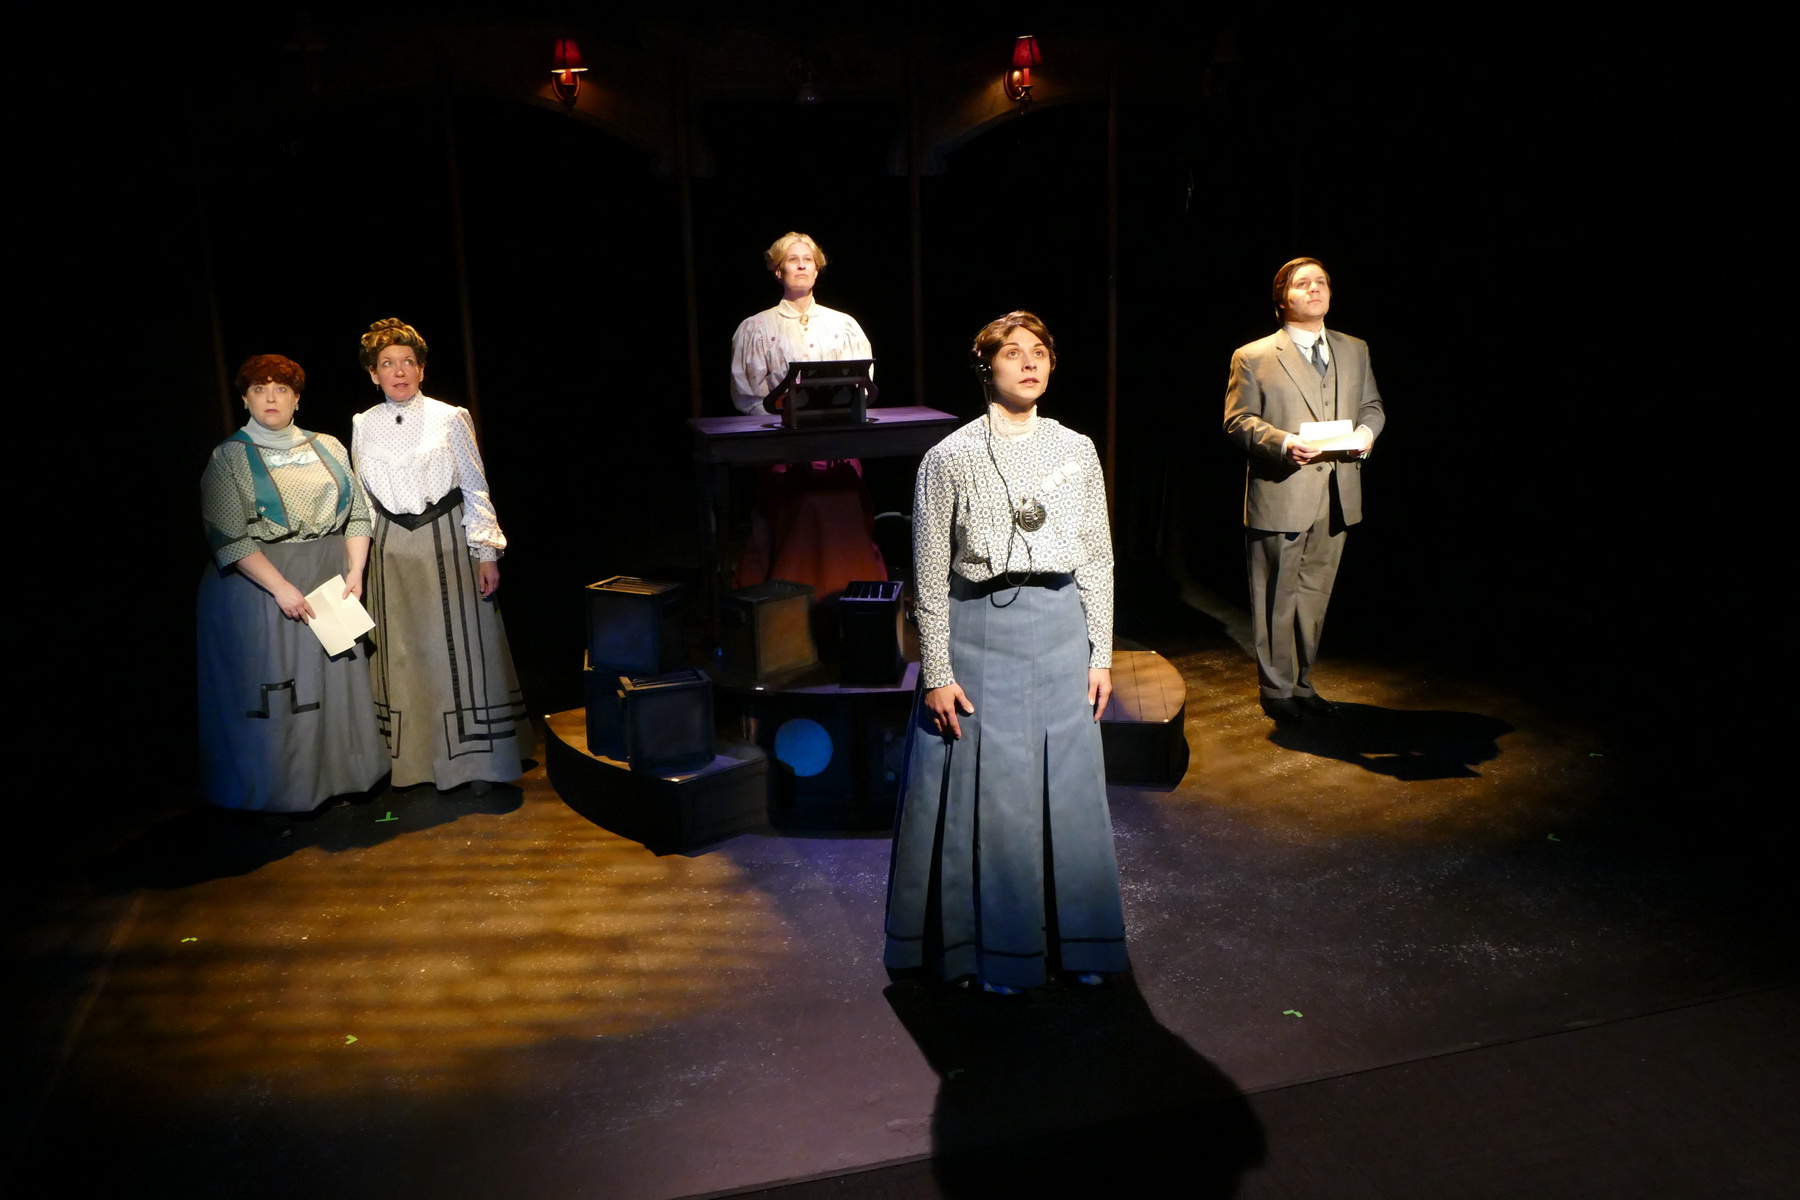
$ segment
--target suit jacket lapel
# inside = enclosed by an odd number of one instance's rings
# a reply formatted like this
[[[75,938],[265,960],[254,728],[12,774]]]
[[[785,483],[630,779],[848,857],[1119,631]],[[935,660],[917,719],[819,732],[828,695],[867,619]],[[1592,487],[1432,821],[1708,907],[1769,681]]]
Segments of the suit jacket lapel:
[[[1328,346],[1337,378],[1338,413],[1340,417],[1349,416],[1353,419],[1361,400],[1359,386],[1362,375],[1362,366],[1349,363],[1348,359],[1356,356],[1352,343],[1327,331]]]
[[[1322,381],[1315,367],[1308,361],[1283,328],[1277,333],[1276,344],[1279,362],[1299,390],[1315,420],[1320,420],[1323,409]],[[1335,354],[1336,347],[1333,343],[1332,348]]]

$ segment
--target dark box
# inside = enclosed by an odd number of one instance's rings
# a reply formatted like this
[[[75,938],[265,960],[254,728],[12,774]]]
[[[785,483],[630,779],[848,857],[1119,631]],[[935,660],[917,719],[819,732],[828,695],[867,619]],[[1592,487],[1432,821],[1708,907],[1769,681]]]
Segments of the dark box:
[[[810,691],[768,691],[754,695],[754,737],[771,758],[771,820],[781,829],[891,829],[903,771],[907,729],[914,698],[912,689],[896,687],[851,693],[833,687]]]
[[[722,598],[722,665],[732,674],[762,679],[815,664],[819,660],[810,625],[810,613],[814,592],[810,586],[786,580],[772,580],[730,592]]]
[[[660,675],[621,678],[623,742],[632,770],[659,773],[702,765],[714,758],[714,717],[711,679],[702,671],[692,668]]]
[[[847,685],[883,685],[897,683],[905,669],[902,635],[902,584],[897,581],[851,581],[838,599],[840,630],[840,681]]]
[[[615,670],[603,667],[595,668],[589,660],[583,671],[583,691],[587,745],[591,753],[624,762],[626,758],[623,723],[623,677]]]
[[[686,591],[680,583],[652,581],[628,576],[616,576],[586,586],[589,664],[596,668],[609,668],[621,674],[656,674],[676,670],[687,661],[681,622],[681,607]]]

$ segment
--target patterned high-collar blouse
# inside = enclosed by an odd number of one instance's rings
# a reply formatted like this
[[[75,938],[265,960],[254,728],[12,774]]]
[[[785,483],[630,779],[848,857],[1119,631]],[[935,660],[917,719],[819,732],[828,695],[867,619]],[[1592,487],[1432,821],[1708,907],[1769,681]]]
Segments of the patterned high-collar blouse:
[[[924,686],[935,689],[955,681],[949,650],[949,576],[952,571],[975,583],[1031,573],[1072,573],[1079,591],[1090,639],[1090,668],[1110,668],[1112,662],[1113,556],[1103,474],[1092,440],[1048,418],[1038,417],[1025,435],[991,439],[986,415],[959,428],[925,454],[916,479],[914,535],[918,626]],[[1044,507],[1046,523],[1031,533],[1017,527],[1012,518],[1013,506],[1028,496]]]

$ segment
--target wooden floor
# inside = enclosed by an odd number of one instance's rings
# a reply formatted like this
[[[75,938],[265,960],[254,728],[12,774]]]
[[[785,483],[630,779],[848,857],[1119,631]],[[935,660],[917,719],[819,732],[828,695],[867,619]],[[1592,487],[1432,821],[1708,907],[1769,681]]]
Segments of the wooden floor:
[[[888,978],[879,965],[889,842],[882,833],[752,831],[693,853],[660,855],[585,818],[552,790],[542,768],[494,794],[385,792],[280,830],[166,804],[149,782],[134,820],[108,829],[70,803],[11,909],[9,995],[24,1007],[0,1070],[0,1190],[23,1197],[651,1200],[714,1194],[933,1197],[1047,1195],[1376,1198],[1771,1198],[1795,1195],[1797,977],[1787,849],[1770,831],[1768,782],[1721,787],[1716,740],[1676,750],[1462,674],[1344,658],[1321,668],[1320,684],[1342,709],[1333,721],[1275,729],[1258,710],[1252,668],[1234,644],[1176,631],[1155,641],[1187,686],[1181,724],[1193,761],[1176,787],[1110,788],[1133,971],[1103,988],[1048,987],[1017,1004]]]
[[[949,1159],[929,1159],[732,1195],[761,1200],[939,1200],[943,1198],[1076,1194],[1277,1200],[1702,1200],[1787,1200],[1800,1192],[1800,987],[1750,993],[1629,1020],[1477,1049],[1110,1124],[1078,1138],[1037,1139]]]

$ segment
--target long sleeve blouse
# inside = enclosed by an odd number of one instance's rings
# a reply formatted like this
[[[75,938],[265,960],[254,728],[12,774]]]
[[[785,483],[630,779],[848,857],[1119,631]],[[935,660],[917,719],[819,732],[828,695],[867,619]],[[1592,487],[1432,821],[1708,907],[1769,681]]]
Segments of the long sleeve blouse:
[[[202,477],[202,516],[217,565],[223,569],[259,551],[263,543],[315,539],[340,531],[348,537],[371,536],[372,525],[366,496],[350,470],[351,458],[339,440],[317,433],[315,442],[285,451],[270,451],[234,438],[215,446]],[[251,454],[257,456],[275,490],[275,496],[259,495]],[[320,459],[321,452],[333,456],[348,488],[347,504],[343,504],[337,475]]]
[[[987,416],[959,428],[925,454],[917,475],[914,516],[917,616],[924,687],[937,688],[956,681],[949,651],[950,572],[980,584],[1009,573],[1072,573],[1079,591],[1089,633],[1091,668],[1110,668],[1112,660],[1113,557],[1103,475],[1092,440],[1041,416],[1026,437],[990,438]],[[1027,496],[1038,501],[1046,510],[1046,523],[1033,533],[1018,528],[1011,519],[1014,505]]]
[[[815,303],[803,313],[784,299],[772,308],[746,318],[734,333],[732,347],[733,403],[744,414],[764,414],[763,400],[785,376],[790,362],[854,360],[872,358],[872,346],[856,321],[845,313]]]
[[[386,400],[354,417],[352,449],[357,473],[373,498],[391,514],[420,514],[455,488],[462,489],[465,537],[473,557],[480,561],[496,561],[508,545],[492,503],[470,416],[467,410],[420,395],[404,405]]]

